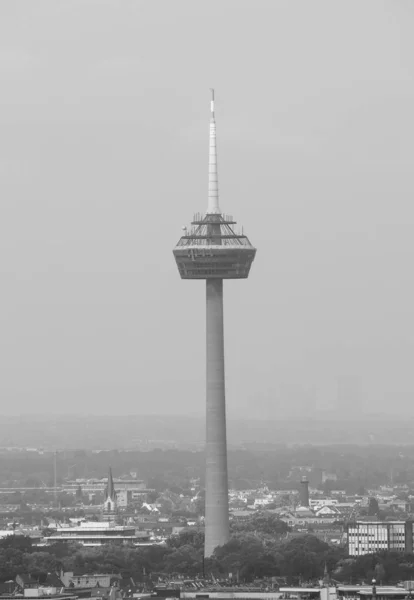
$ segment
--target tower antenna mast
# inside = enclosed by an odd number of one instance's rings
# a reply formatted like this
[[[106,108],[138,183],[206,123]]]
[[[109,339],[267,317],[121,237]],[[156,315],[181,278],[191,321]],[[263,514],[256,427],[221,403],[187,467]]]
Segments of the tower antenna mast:
[[[56,509],[58,507],[57,496],[57,450],[55,450],[54,455],[54,501]]]
[[[209,142],[209,168],[208,191],[208,201],[207,214],[221,214],[219,203],[218,177],[217,158],[216,126],[215,115],[215,96],[214,89],[211,88],[210,117]]]

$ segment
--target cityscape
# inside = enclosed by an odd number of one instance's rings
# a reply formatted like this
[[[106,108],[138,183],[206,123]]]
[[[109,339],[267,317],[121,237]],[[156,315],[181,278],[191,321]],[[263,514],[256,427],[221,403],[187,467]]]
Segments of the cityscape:
[[[33,448],[2,448],[0,501],[3,595],[68,594],[73,588],[83,597],[102,593],[104,589],[119,596],[171,595],[194,594],[203,590],[228,597],[229,593],[260,594],[263,598],[299,594],[339,594],[350,596],[367,590],[373,579],[378,579],[377,594],[404,596],[407,592],[414,563],[413,544],[414,510],[414,448],[378,445],[288,446],[278,444],[265,451],[230,448],[228,503],[230,541],[215,549],[209,557],[204,558],[204,541],[206,528],[204,454],[203,450],[167,449],[113,451],[104,448],[100,451],[61,450],[57,452]]]
[[[0,600],[158,599],[267,600],[412,600],[414,592],[414,350],[412,261],[414,233],[413,187],[414,5],[408,2],[349,2],[269,0],[151,1],[74,0],[6,1],[0,5],[0,78],[2,82],[0,160],[3,217],[1,274],[3,283],[0,400]]]

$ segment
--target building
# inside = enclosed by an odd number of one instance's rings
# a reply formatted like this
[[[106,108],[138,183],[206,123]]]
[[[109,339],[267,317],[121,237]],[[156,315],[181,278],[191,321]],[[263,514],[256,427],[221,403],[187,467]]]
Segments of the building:
[[[207,211],[205,215],[195,215],[191,229],[184,228],[184,233],[173,251],[181,279],[206,280],[206,487],[205,510],[206,533],[204,555],[209,558],[217,546],[225,544],[229,539],[229,517],[226,424],[223,317],[223,279],[242,279],[248,277],[251,265],[255,257],[256,251],[244,233],[236,233],[234,227],[236,223],[231,216],[222,214],[219,203],[216,142],[216,126],[214,108],[214,90],[212,93],[210,123],[209,158],[209,182]]]
[[[181,591],[180,598],[187,600],[195,600],[200,597],[205,598],[209,598],[212,600],[278,600],[282,599],[303,600],[336,600],[336,591],[334,587],[322,586],[317,586],[313,587],[281,587],[278,591],[274,590],[270,591],[261,591],[246,589],[230,589],[226,588],[210,590],[205,590]]]
[[[121,545],[124,544],[130,544],[138,546],[151,544],[149,534],[145,532],[136,532],[135,527],[131,526],[117,526],[110,522],[82,522],[80,526],[70,527],[59,527],[54,534],[44,538],[46,543],[51,544],[62,542],[80,543],[82,545],[91,547],[96,546],[100,546],[108,543]]]
[[[60,489],[69,493],[76,493],[76,491],[80,486],[84,493],[96,493],[94,494],[104,493],[107,485],[107,478],[97,479],[78,479],[64,482]],[[147,489],[145,481],[137,479],[113,478],[114,485],[117,490],[128,490],[145,494],[155,490]],[[54,490],[54,488],[50,488],[50,492]]]
[[[390,586],[377,586],[376,584],[374,589],[373,586],[351,585],[338,585],[336,589],[336,599],[339,600],[402,600],[407,598],[407,589],[402,587]]]
[[[65,572],[61,571],[60,578],[62,580],[64,587],[69,588],[69,587],[80,588],[92,588],[96,587],[107,588],[111,585],[111,579],[115,576],[111,574],[89,574],[89,573],[69,571]]]
[[[34,577],[28,573],[19,573],[16,577],[16,582],[19,587],[24,590],[24,589],[29,588],[35,588],[39,586],[40,584],[37,578]]]
[[[322,484],[323,484],[328,481],[332,481],[333,482],[337,481],[337,475],[334,473],[327,472],[322,470],[321,479]]]
[[[378,552],[383,550],[401,552],[413,552],[413,521],[356,521],[347,525],[347,537],[348,551],[350,556],[359,556]]]
[[[310,506],[313,507],[319,507],[327,505],[328,506],[336,505],[338,504],[338,500],[337,498],[325,497],[319,497],[317,498],[311,498],[309,501]]]
[[[297,511],[287,511],[280,513],[280,520],[284,522],[291,527],[299,527],[318,526],[322,525],[327,526],[334,524],[338,520],[337,517],[328,516],[324,517],[317,517],[313,511],[302,509],[303,510],[298,509]]]
[[[26,573],[21,573],[17,574],[15,581],[19,589],[24,591],[26,595],[39,595],[33,593],[33,590],[43,590],[44,594],[50,593],[55,594],[64,587],[64,585],[61,579],[56,573],[52,572],[53,573],[47,573],[37,575]],[[46,588],[50,592],[45,592]],[[39,594],[43,596],[43,593]]]
[[[133,496],[133,492],[131,490],[125,489],[121,489],[123,490],[118,490],[116,493],[116,499],[117,507],[120,508],[126,508],[131,504]]]
[[[3,539],[7,537],[18,535],[23,535],[22,533],[18,531],[16,533],[16,530],[11,528],[11,529],[4,530],[0,530],[0,539]],[[2,511],[3,509],[3,504],[2,506]]]
[[[336,506],[323,505],[323,506],[314,508],[314,514],[318,517],[326,517],[324,516],[334,517],[338,519],[339,521],[342,517],[341,513]]]
[[[23,594],[11,595],[1,595],[2,600],[16,600],[16,598],[36,598],[46,600],[78,600],[78,596],[72,592],[66,593],[62,593],[62,589],[58,589],[48,586],[43,587],[31,588],[26,588],[23,590]]]

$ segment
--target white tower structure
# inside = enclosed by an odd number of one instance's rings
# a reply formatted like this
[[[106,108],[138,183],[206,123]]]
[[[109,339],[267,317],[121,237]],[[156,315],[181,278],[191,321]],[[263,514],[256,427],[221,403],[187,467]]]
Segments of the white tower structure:
[[[228,487],[226,425],[224,349],[223,294],[223,279],[247,279],[256,251],[245,234],[234,232],[235,221],[230,216],[222,214],[219,205],[214,89],[212,91],[210,114],[208,203],[206,215],[195,214],[190,231],[186,230],[173,251],[181,278],[186,279],[206,279],[206,493],[205,516],[205,557],[211,556],[215,548],[226,543],[229,539]]]

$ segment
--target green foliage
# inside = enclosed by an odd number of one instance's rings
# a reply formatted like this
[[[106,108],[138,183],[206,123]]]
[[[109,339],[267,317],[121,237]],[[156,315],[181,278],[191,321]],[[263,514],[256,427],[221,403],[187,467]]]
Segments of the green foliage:
[[[345,583],[369,582],[374,576],[382,585],[410,579],[414,570],[414,555],[388,552],[352,558],[346,556],[343,549],[330,546],[313,535],[296,536],[287,539],[285,535],[269,535],[268,530],[276,531],[281,526],[273,519],[257,517],[257,530],[234,534],[227,544],[216,549],[212,557],[203,561],[204,534],[196,530],[190,530],[171,537],[165,545],[142,547],[106,545],[98,548],[86,548],[78,545],[61,543],[39,549],[33,546],[30,539],[22,536],[11,536],[0,541],[0,581],[14,579],[18,573],[29,572],[38,576],[61,569],[68,570],[81,569],[85,571],[127,574],[134,573],[134,577],[144,581],[144,574],[155,573],[193,577],[204,573],[228,577],[230,573],[241,581],[252,581],[258,578],[277,576],[285,577],[288,583],[296,583],[300,580],[315,580],[322,576],[325,564],[335,580]],[[257,533],[260,526],[263,532]]]
[[[374,497],[370,497],[369,500],[368,508],[367,512],[368,516],[378,516],[380,511],[379,512],[379,507],[377,499]]]
[[[204,533],[198,530],[189,530],[180,533],[179,535],[175,535],[170,537],[167,543],[167,546],[172,549],[177,549],[183,546],[190,546],[198,551],[203,549],[204,545]]]
[[[24,553],[23,557],[24,571],[31,574],[36,576],[50,572],[56,571],[58,567],[58,562],[55,556],[47,552],[43,552]]]
[[[335,572],[335,578],[346,583],[354,583],[360,581],[370,582],[374,577],[381,584],[394,584],[403,580],[411,580],[414,569],[414,555],[394,552],[382,552],[377,554],[367,555],[355,558],[347,558],[338,562]]]
[[[214,556],[224,574],[233,573],[238,573],[240,579],[250,581],[256,578],[281,575],[286,577],[289,582],[296,582],[299,578],[306,579],[315,579],[322,576],[325,563],[330,567],[335,566],[338,560],[343,557],[343,551],[331,547],[317,538],[311,535],[296,537],[288,540],[279,538],[260,537],[256,535],[244,534],[232,538],[228,544],[216,549]]]
[[[169,573],[184,573],[188,576],[196,576],[202,572],[203,554],[203,548],[196,549],[190,544],[186,545],[182,545],[174,551],[166,554],[165,561],[165,571]]]
[[[32,547],[32,542],[30,537],[23,536],[19,535],[13,536],[15,535],[11,535],[0,540],[0,549],[10,549],[22,551],[30,551]]]
[[[275,536],[280,536],[285,534],[290,531],[290,527],[288,526],[276,516],[268,513],[254,515],[246,521],[236,522],[231,522],[231,529],[233,533],[246,532],[253,532],[261,534],[265,534]]]
[[[260,539],[252,535],[235,536],[225,545],[216,549],[214,553],[214,557],[217,561],[221,568],[222,573],[227,575],[231,572],[234,576],[237,572],[239,579],[250,581],[259,577],[269,576],[278,574],[274,555],[268,551]]]

